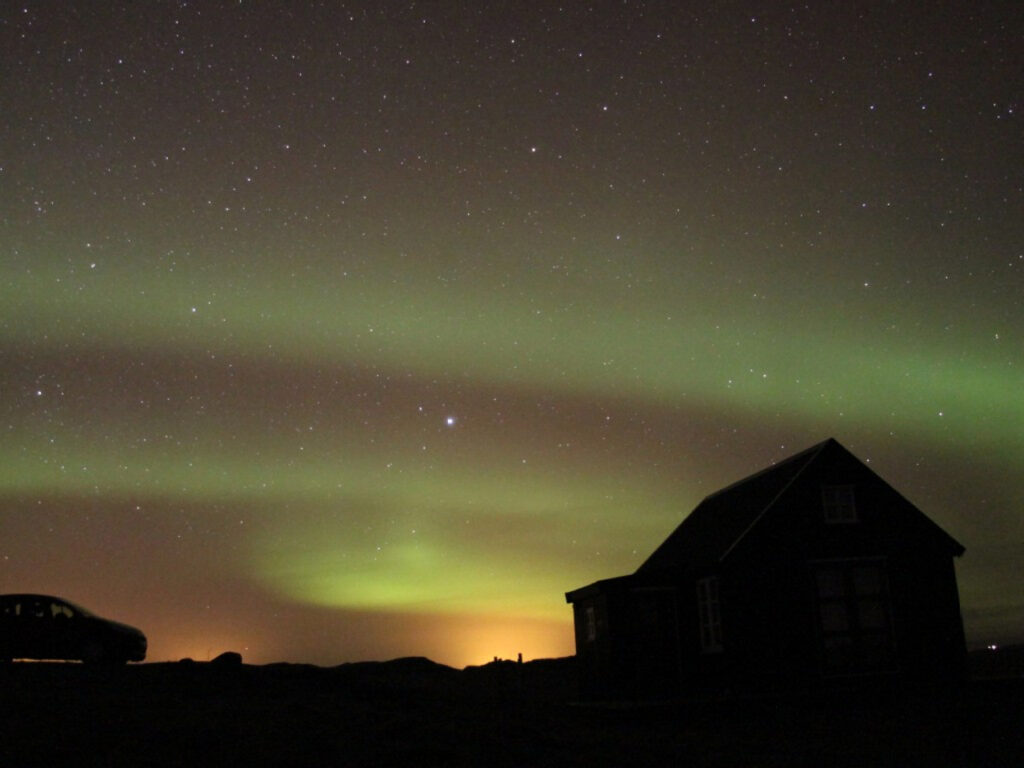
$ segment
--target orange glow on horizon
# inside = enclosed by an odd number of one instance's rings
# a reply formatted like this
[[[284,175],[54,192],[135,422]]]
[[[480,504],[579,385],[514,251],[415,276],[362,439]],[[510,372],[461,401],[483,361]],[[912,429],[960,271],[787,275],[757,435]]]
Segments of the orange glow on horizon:
[[[521,653],[524,661],[573,655],[575,651],[571,619],[563,622],[547,620],[484,616],[383,616],[378,626],[356,625],[337,617],[321,615],[322,622],[282,622],[280,635],[268,634],[257,637],[237,626],[184,625],[165,622],[145,627],[149,645],[146,662],[175,662],[187,657],[195,661],[209,661],[225,651],[240,652],[244,663],[258,665],[281,662],[334,666],[343,663],[365,661],[384,661],[405,656],[423,656],[437,663],[457,668],[486,664],[495,658],[515,660]],[[338,651],[325,656],[322,650],[325,636],[332,639]]]
[[[149,638],[149,648],[145,662],[176,662],[186,658],[195,661],[210,661],[226,651],[240,652],[244,663],[263,663],[255,660],[261,655],[260,650],[230,635],[208,635],[183,633],[169,637]]]
[[[524,661],[540,658],[552,658],[572,655],[575,651],[571,622],[561,622],[545,620],[486,617],[467,617],[454,627],[447,625],[449,632],[443,637],[432,638],[436,656],[429,656],[435,661],[459,668],[485,664],[497,658],[514,660],[521,654]]]

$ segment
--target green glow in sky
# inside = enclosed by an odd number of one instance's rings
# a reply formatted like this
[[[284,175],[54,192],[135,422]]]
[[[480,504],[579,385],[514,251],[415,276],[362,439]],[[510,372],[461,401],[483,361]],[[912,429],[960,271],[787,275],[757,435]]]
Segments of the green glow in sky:
[[[209,269],[194,277],[177,271],[141,280],[128,272],[89,275],[86,288],[68,287],[67,268],[41,269],[7,282],[2,299],[15,309],[6,329],[12,343],[44,335],[68,347],[67,333],[88,340],[81,346],[132,344],[145,348],[169,345],[183,353],[269,355],[306,364],[319,360],[375,366],[385,371],[409,371],[421,377],[448,376],[453,372],[494,385],[534,386],[591,396],[624,396],[666,403],[694,401],[757,412],[773,411],[811,424],[841,414],[878,427],[896,420],[939,437],[950,420],[985,425],[984,442],[1004,449],[1015,445],[1024,417],[1024,401],[1014,396],[1021,382],[1019,370],[1004,358],[1006,344],[989,321],[965,320],[960,327],[936,338],[915,334],[910,343],[893,315],[838,322],[832,300],[793,302],[793,312],[772,316],[743,301],[724,318],[715,300],[684,289],[674,303],[659,293],[657,276],[636,275],[637,288],[626,298],[612,280],[583,280],[592,299],[580,305],[554,287],[496,302],[494,282],[451,286],[424,277],[422,264],[396,285],[384,275],[364,275],[355,289],[345,279],[292,281],[256,268],[237,278]],[[950,355],[949,333],[956,334],[958,353]],[[877,309],[869,299],[861,313]],[[229,288],[206,289],[205,282]]]

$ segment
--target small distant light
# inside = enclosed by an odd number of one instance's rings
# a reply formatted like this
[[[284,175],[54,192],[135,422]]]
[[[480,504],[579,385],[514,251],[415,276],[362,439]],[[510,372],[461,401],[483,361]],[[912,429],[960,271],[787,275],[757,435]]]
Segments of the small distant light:
[[[998,645],[996,644],[989,644],[987,647],[988,650],[994,651],[998,650]]]
[[[446,416],[445,422],[448,427],[453,427],[456,423],[456,416]]]

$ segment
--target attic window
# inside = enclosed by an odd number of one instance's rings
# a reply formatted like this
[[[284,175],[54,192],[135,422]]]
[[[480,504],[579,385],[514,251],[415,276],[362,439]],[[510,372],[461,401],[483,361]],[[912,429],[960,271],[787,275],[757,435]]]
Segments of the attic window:
[[[853,485],[838,485],[836,486],[822,486],[822,493],[824,517],[826,523],[852,523],[858,521],[855,503],[854,489]]]

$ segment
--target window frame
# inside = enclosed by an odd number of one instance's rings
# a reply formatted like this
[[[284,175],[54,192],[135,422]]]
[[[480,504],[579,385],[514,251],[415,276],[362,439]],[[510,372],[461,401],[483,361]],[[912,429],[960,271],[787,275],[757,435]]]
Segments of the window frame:
[[[584,611],[584,619],[586,641],[590,643],[596,642],[597,638],[597,622],[595,605],[586,605]]]
[[[888,562],[885,557],[853,557],[810,561],[812,593],[814,597],[823,674],[827,676],[845,676],[893,672],[899,668]],[[830,586],[822,577],[831,573],[835,579]],[[873,574],[878,580],[864,581],[864,574]]]
[[[823,517],[826,524],[851,524],[859,522],[859,516],[857,510],[855,488],[854,484],[829,484],[821,486],[821,494]]]
[[[722,653],[724,650],[721,609],[721,590],[720,579],[716,574],[697,579],[696,586],[699,640],[702,654],[709,654]]]

